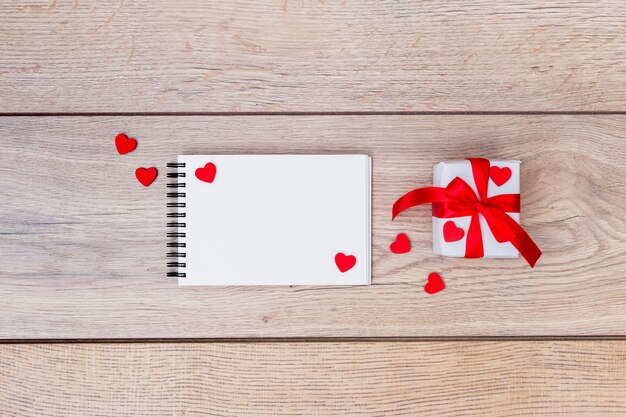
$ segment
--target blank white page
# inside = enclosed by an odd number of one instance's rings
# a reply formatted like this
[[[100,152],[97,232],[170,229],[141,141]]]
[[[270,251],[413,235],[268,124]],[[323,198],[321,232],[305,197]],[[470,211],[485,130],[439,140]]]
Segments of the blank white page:
[[[185,218],[180,218],[187,226],[179,231],[187,236],[178,240],[186,245],[179,250],[187,255],[179,261],[185,263],[185,267],[178,270],[186,275],[179,278],[179,285],[368,285],[370,281],[371,253],[371,158],[366,155],[186,155],[178,157],[178,162],[186,165],[177,169],[186,176],[179,179],[186,187],[178,190],[186,195],[178,200],[185,203]],[[356,257],[356,262],[351,269],[341,273],[334,258],[338,252]],[[215,177],[211,183],[196,178],[196,169],[205,167],[208,162],[215,164]]]

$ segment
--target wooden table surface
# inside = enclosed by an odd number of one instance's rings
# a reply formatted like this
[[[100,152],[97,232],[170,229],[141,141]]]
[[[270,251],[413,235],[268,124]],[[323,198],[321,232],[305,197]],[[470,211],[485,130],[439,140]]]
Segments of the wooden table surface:
[[[370,2],[300,1],[170,2],[37,0],[19,3],[0,0],[0,190],[0,415],[175,415],[258,416],[262,415],[455,416],[486,415],[626,415],[626,65],[626,3],[619,0],[579,1]],[[180,288],[165,273],[165,164],[182,153],[356,153],[367,153],[373,157],[373,274],[371,287],[242,287]],[[471,260],[436,257],[431,252],[429,210],[419,208],[391,223],[391,204],[406,190],[430,184],[434,162],[472,156],[522,160],[522,223],[545,253],[534,270],[521,260]],[[438,270],[446,279],[447,290],[430,297],[421,290],[427,273]],[[387,247],[400,230],[409,234],[414,245],[410,255],[392,256]],[[161,175],[150,188],[142,188],[133,177],[136,166],[157,166]],[[139,145],[134,153],[119,157],[112,142],[119,131],[137,138]]]

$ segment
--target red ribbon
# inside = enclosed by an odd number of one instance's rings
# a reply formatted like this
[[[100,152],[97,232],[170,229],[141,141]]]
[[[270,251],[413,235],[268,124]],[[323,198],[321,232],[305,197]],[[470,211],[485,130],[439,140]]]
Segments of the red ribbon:
[[[433,217],[448,218],[471,216],[471,221],[467,234],[465,258],[479,258],[484,256],[482,234],[480,229],[479,214],[483,216],[495,238],[499,243],[510,242],[519,251],[532,268],[541,255],[541,251],[535,243],[519,224],[506,213],[520,213],[520,194],[504,194],[491,197],[487,197],[487,191],[490,165],[489,160],[481,158],[471,158],[470,160],[478,196],[465,181],[458,177],[451,181],[447,187],[426,187],[412,190],[397,200],[392,208],[392,219],[406,209],[419,205],[432,203]]]

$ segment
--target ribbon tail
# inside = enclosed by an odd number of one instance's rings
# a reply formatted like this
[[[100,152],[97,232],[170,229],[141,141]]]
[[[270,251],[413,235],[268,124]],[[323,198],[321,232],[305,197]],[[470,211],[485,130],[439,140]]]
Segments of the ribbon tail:
[[[542,252],[536,244],[528,234],[524,230],[524,229],[515,222],[519,229],[516,232],[516,237],[510,241],[518,250],[526,260],[531,267],[534,267],[536,263],[541,256]]]
[[[419,205],[428,204],[436,202],[445,201],[446,197],[444,193],[445,189],[438,187],[424,187],[410,191],[398,199],[394,204],[392,210],[392,220],[403,211],[409,208]]]
[[[497,241],[502,243],[508,241],[516,248],[532,268],[536,263],[541,256],[542,252],[533,240],[519,224],[504,212],[493,210],[489,210],[483,213],[492,232]]]

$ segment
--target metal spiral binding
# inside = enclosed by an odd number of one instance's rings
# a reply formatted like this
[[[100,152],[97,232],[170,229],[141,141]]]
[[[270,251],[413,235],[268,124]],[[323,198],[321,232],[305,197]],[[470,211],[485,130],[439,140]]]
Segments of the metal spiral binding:
[[[176,251],[167,252],[167,258],[186,258],[186,253],[183,251],[187,244],[183,241],[187,234],[179,229],[186,228],[186,223],[177,220],[167,222],[167,228],[176,228],[176,231],[168,231],[167,234],[168,241],[166,245],[167,248],[177,248]],[[172,182],[167,184],[167,189],[178,189],[174,192],[168,190],[167,197],[172,200],[167,202],[167,208],[176,210],[167,213],[168,220],[173,218],[178,219],[187,217],[183,209],[186,207],[186,203],[180,201],[186,197],[186,193],[182,192],[181,188],[185,188],[186,182]],[[186,263],[178,261],[167,262],[167,268],[176,268],[176,270],[167,272],[168,277],[186,278],[186,274],[179,270],[186,267]],[[168,178],[185,178],[185,172],[178,172],[178,168],[184,168],[186,163],[167,163],[167,167],[176,169],[176,171],[166,173]]]

